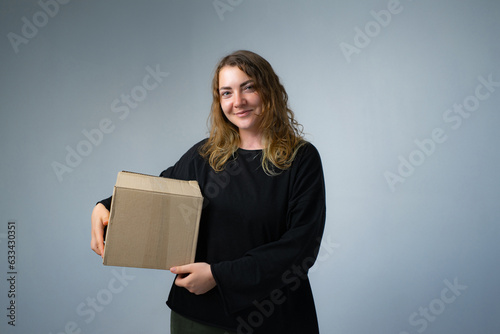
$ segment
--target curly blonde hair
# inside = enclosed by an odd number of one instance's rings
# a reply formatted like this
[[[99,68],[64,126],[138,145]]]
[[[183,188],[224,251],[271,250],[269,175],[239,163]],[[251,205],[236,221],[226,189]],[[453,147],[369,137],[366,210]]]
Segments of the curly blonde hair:
[[[213,99],[209,118],[210,126],[210,132],[209,137],[205,144],[201,146],[200,153],[215,171],[222,171],[226,163],[234,156],[240,144],[239,129],[227,119],[222,110],[220,102],[219,83],[219,73],[224,66],[236,66],[255,82],[255,88],[262,101],[262,118],[259,124],[263,139],[262,169],[269,175],[276,175],[290,167],[299,149],[305,142],[303,138],[302,127],[294,118],[294,114],[288,105],[288,96],[278,77],[269,63],[259,55],[250,51],[240,50],[223,57],[216,68],[212,82],[212,91]]]

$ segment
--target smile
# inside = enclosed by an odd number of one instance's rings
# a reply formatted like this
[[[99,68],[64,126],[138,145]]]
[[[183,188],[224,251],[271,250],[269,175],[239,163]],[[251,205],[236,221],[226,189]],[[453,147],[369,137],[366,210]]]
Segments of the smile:
[[[245,111],[241,111],[234,114],[238,117],[244,117],[248,115],[249,113],[250,115],[251,110],[243,110]]]

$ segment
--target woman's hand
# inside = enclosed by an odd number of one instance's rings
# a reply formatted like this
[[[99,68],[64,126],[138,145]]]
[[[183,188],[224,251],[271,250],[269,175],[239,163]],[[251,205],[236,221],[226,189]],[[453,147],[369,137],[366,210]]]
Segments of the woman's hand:
[[[99,203],[94,208],[92,212],[91,219],[91,247],[93,251],[102,257],[104,254],[104,228],[108,223],[110,213],[105,206]]]
[[[174,267],[170,269],[171,273],[178,274],[178,276],[175,281],[175,284],[180,287],[186,288],[188,291],[197,295],[203,294],[214,288],[217,285],[211,271],[211,268],[209,264],[200,262],[201,263],[194,263],[181,266]]]

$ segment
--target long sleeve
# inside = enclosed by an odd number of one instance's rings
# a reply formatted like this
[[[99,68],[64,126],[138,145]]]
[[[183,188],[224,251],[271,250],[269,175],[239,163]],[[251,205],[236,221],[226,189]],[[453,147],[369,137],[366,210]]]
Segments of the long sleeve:
[[[98,202],[98,204],[100,203],[104,205],[108,210],[109,211],[111,207],[112,197],[111,195],[110,197],[109,197]]]
[[[267,297],[274,290],[279,289],[287,285],[292,289],[300,284],[300,280],[304,280],[310,267],[314,264],[324,228],[326,210],[325,201],[325,191],[322,167],[319,155],[313,145],[308,145],[292,169],[289,193],[289,203],[286,212],[286,230],[279,239],[262,245],[246,252],[243,257],[230,261],[224,261],[212,264],[212,271],[214,275],[226,309],[230,313],[236,312],[250,306],[255,302]]]
[[[200,146],[206,141],[206,139],[199,142],[193,146],[172,166],[163,171],[160,175],[161,177],[177,179],[182,180],[197,180],[197,175],[196,169],[197,165],[193,162],[200,158],[198,151]]]

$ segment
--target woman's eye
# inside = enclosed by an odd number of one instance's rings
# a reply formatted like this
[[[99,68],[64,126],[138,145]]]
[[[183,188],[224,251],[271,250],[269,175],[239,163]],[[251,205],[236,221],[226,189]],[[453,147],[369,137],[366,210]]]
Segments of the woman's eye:
[[[231,94],[229,93],[231,92],[226,91],[222,91],[224,92],[221,92],[221,97],[226,97]]]
[[[247,85],[249,86],[245,86],[245,90],[253,91],[254,90],[254,86],[252,85]]]

